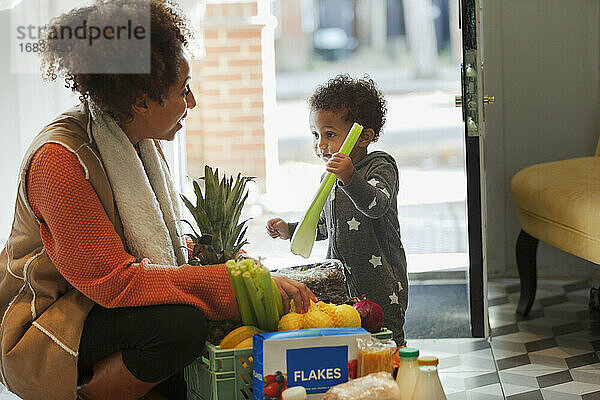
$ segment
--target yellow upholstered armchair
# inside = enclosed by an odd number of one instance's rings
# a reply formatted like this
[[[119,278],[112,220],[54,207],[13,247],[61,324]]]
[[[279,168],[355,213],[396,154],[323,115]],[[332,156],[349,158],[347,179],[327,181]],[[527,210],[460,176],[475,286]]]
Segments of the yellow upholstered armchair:
[[[585,157],[538,164],[527,167],[515,174],[511,181],[511,190],[513,199],[518,208],[521,229],[516,246],[516,255],[521,285],[521,293],[517,313],[523,316],[528,314],[534,302],[537,287],[536,254],[539,240],[586,260],[600,264],[600,141],[594,157]]]

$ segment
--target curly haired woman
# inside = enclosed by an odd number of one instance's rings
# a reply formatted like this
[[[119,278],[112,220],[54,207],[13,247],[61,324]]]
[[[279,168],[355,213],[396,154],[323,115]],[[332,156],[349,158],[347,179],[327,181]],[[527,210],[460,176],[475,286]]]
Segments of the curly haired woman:
[[[180,241],[178,196],[174,190],[158,140],[172,140],[196,102],[190,87],[190,63],[184,52],[191,36],[180,10],[169,0],[98,0],[93,5],[70,11],[53,20],[48,31],[55,34],[63,27],[87,21],[88,26],[114,21],[125,15],[134,20],[150,19],[149,73],[88,73],[95,63],[116,67],[138,62],[144,52],[122,39],[114,51],[84,40],[66,42],[46,37],[42,63],[46,77],[64,76],[68,87],[80,94],[81,104],[57,117],[40,132],[25,154],[20,173],[12,232],[0,257],[0,340],[0,378],[7,388],[24,399],[127,399],[152,398],[186,399],[186,387],[181,370],[201,354],[207,333],[207,320],[223,320],[240,314],[224,265],[188,266]],[[281,277],[274,277],[286,304],[292,297],[300,311],[305,311],[313,295],[303,284]]]

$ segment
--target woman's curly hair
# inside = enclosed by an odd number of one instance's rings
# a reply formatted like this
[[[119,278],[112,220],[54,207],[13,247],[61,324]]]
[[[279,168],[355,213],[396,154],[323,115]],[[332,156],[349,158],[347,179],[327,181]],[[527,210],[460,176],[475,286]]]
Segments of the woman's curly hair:
[[[179,8],[172,0],[96,0],[92,5],[72,10],[53,19],[47,27],[43,36],[40,40],[43,46],[41,70],[45,79],[56,80],[58,76],[64,76],[67,88],[79,93],[82,101],[89,99],[120,122],[130,121],[133,116],[132,107],[143,93],[160,104],[165,102],[170,86],[176,82],[181,64],[182,50],[187,49],[195,38],[188,22]],[[107,27],[126,18],[136,23],[143,22],[150,25],[150,39],[149,46],[142,46],[131,40],[111,40],[108,47],[97,43],[92,44],[85,40],[56,40],[56,35],[62,28],[80,26],[84,20],[90,26]],[[129,63],[144,62],[147,69],[149,59],[150,73],[122,73],[122,66],[130,67]],[[103,70],[98,72],[97,63],[101,63]]]
[[[311,110],[318,111],[330,110],[344,112],[344,121],[353,122],[357,122],[365,128],[372,128],[375,134],[372,141],[377,141],[380,136],[381,130],[386,121],[385,116],[387,112],[387,103],[382,93],[376,86],[375,82],[366,75],[362,78],[355,79],[347,74],[340,74],[329,80],[326,84],[319,86],[308,101]]]

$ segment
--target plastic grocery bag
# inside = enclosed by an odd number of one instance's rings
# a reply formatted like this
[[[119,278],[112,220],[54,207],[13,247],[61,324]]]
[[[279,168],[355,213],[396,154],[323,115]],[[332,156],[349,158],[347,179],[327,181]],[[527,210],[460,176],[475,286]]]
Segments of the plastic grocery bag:
[[[325,394],[322,400],[399,400],[401,397],[400,389],[390,373],[384,372],[376,372],[360,378],[354,379],[342,384],[330,388]]]
[[[349,299],[349,295],[342,263],[338,260],[333,259],[329,259],[319,263],[290,267],[272,271],[275,274],[282,275],[305,284],[315,295],[321,301],[336,304],[343,304]]]

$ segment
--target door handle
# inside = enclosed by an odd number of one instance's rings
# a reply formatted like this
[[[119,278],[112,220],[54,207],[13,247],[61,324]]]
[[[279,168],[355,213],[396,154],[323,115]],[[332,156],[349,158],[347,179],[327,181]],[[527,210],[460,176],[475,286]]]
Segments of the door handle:
[[[495,103],[495,96],[483,96],[483,100],[482,100],[484,105],[490,105]]]
[[[457,95],[456,97],[455,95],[455,106],[458,107],[462,107],[462,97],[461,95]]]
[[[484,105],[491,105],[495,103],[495,96],[483,96],[483,97],[482,101]],[[456,97],[455,95],[455,106],[458,107],[462,107],[463,105],[463,100],[461,95],[457,95]]]

